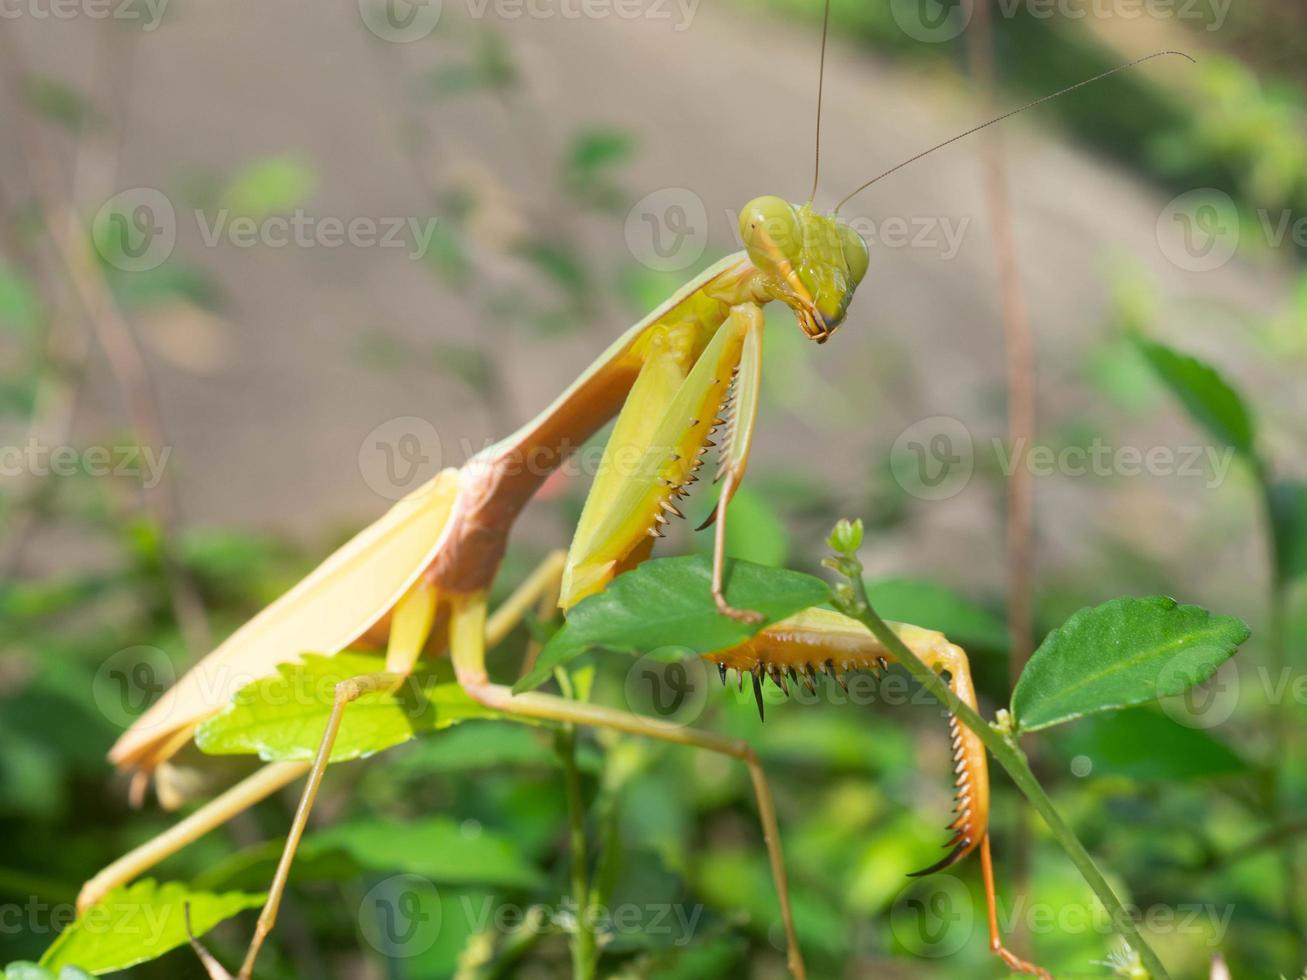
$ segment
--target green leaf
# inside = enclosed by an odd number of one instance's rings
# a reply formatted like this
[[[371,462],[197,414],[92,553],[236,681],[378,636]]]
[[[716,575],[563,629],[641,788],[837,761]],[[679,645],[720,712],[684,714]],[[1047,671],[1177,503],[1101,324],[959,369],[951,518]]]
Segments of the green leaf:
[[[1113,775],[1144,781],[1207,778],[1240,774],[1250,771],[1248,763],[1223,742],[1203,730],[1183,725],[1151,708],[1135,708],[1122,711],[1109,717],[1100,716],[1086,719],[1074,726],[1057,741],[1059,752],[1069,758],[1080,756],[1087,760],[1094,776]]]
[[[575,178],[584,180],[593,178],[599,171],[619,165],[630,159],[634,146],[632,135],[626,130],[604,127],[597,127],[584,130],[575,135],[568,150],[567,169]]]
[[[313,167],[293,156],[276,156],[253,162],[239,171],[228,185],[222,196],[222,205],[230,211],[232,217],[248,217],[258,221],[270,215],[291,212],[313,194],[317,183],[317,174]]]
[[[484,31],[478,36],[471,60],[460,64],[442,65],[428,74],[428,82],[431,93],[440,96],[451,96],[484,89],[506,91],[517,85],[518,71],[513,62],[512,53],[504,39],[494,32]]]
[[[40,965],[51,970],[74,965],[94,975],[117,971],[154,959],[170,950],[186,944],[185,910],[188,905],[192,930],[198,938],[219,923],[245,910],[261,906],[265,898],[263,894],[191,892],[184,884],[173,882],[160,885],[147,878],[128,887],[114,890],[99,903],[83,912],[73,924],[61,934],[41,958]]]
[[[1026,666],[1013,694],[1012,713],[1020,731],[1034,731],[1093,713],[1121,708],[1176,694],[1207,680],[1250,634],[1247,625],[1235,617],[1216,617],[1200,606],[1183,606],[1166,597],[1115,599],[1097,607],[1080,610],[1047,636]]]
[[[726,535],[726,553],[730,557],[776,568],[785,564],[790,554],[790,539],[785,525],[767,499],[756,491],[742,487],[731,500]],[[714,545],[711,535],[698,535],[695,539],[696,549],[700,554],[711,555]]]
[[[90,975],[75,967],[65,966],[56,974],[36,964],[28,962],[16,962],[6,966],[3,975],[3,980],[87,980]]]
[[[1136,342],[1142,354],[1158,376],[1183,404],[1193,418],[1220,442],[1233,448],[1250,460],[1255,460],[1255,428],[1251,414],[1242,397],[1214,368],[1198,359],[1142,337],[1137,337]]]
[[[0,328],[11,329],[24,334],[30,333],[35,328],[39,307],[39,301],[27,278],[17,270],[0,263]]]
[[[726,563],[725,596],[733,607],[761,612],[764,622],[749,625],[719,614],[711,594],[711,563],[701,555],[647,561],[613,580],[605,590],[580,602],[570,613],[564,626],[545,644],[534,670],[515,685],[514,692],[529,690],[546,681],[554,669],[592,648],[599,647],[639,654],[664,646],[681,646],[701,655],[737,645],[768,624],[828,600],[830,593],[825,581],[806,574],[733,560]]]
[[[494,767],[539,768],[558,768],[562,763],[548,736],[549,732],[513,722],[479,720],[444,733],[439,739],[427,739],[407,750],[387,768],[387,776],[424,778],[436,773],[470,772],[483,773]],[[577,764],[583,771],[594,772],[601,768],[601,758],[591,744],[583,743],[576,747]]]
[[[590,284],[586,264],[569,245],[538,239],[522,243],[518,250],[522,257],[569,296],[575,299],[583,298],[590,288]]]
[[[356,820],[313,835],[305,841],[318,848],[341,848],[363,868],[389,874],[401,872],[420,875],[437,884],[485,884],[526,889],[541,887],[545,879],[509,838],[493,833],[473,821],[461,823],[443,815],[405,824],[376,819]]]
[[[43,76],[28,76],[25,94],[30,105],[44,119],[75,131],[95,120],[97,115],[92,101],[74,88],[57,79]]]
[[[1301,576],[1307,575],[1307,484],[1285,481],[1273,485],[1270,490],[1270,505],[1273,527],[1277,573],[1282,582],[1289,583]]]
[[[307,653],[299,663],[281,665],[276,676],[259,680],[241,689],[226,708],[200,725],[195,742],[208,754],[257,754],[264,760],[311,760],[315,754],[333,704],[335,685],[349,678],[384,671],[384,657],[347,651],[332,657]],[[345,711],[343,723],[331,756],[333,762],[364,757],[468,718],[501,717],[471,699],[453,679],[447,662],[422,665],[395,694],[377,692],[363,695]]]
[[[942,632],[952,641],[970,650],[1005,651],[1008,646],[1007,628],[1002,618],[988,609],[943,586],[919,580],[891,578],[867,583],[867,592],[872,605],[883,618],[898,622],[908,623]]]

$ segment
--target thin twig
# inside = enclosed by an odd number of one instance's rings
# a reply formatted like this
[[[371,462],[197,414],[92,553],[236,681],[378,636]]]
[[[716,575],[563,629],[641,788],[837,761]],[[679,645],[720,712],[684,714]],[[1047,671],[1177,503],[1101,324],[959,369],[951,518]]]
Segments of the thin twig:
[[[985,141],[986,195],[1001,296],[1007,369],[1008,409],[1008,442],[1014,465],[1008,483],[1007,522],[1008,604],[1007,618],[1010,636],[1010,681],[1014,686],[1033,648],[1033,477],[1025,461],[1036,426],[1035,354],[1012,225],[1005,161],[997,132]],[[987,108],[993,107],[995,84],[989,1],[978,2],[968,35],[971,65]]]
[[[1005,159],[998,130],[993,130],[983,142],[986,200],[999,283],[1003,322],[1007,388],[1007,442],[1013,463],[1007,482],[1006,516],[1007,624],[1009,639],[1009,685],[1014,688],[1033,650],[1034,500],[1033,475],[1025,461],[1034,437],[1036,422],[1036,369],[1035,354],[1014,237]],[[994,113],[997,103],[990,0],[979,0],[967,34],[968,59],[986,114]],[[1015,889],[1024,894],[1029,888],[1032,860],[1027,812],[1020,808],[1014,818],[1010,860]],[[1020,952],[1028,940],[1022,929],[1013,936]]]
[[[151,380],[130,328],[92,252],[89,237],[76,208],[64,193],[60,160],[48,142],[40,122],[34,118],[21,94],[30,75],[22,49],[5,29],[0,31],[0,74],[11,96],[13,127],[39,207],[44,228],[69,284],[86,314],[88,325],[105,355],[138,437],[143,444],[162,447],[165,440]],[[165,473],[153,489],[142,486],[142,497],[162,531],[161,556],[172,608],[191,654],[208,650],[211,635],[199,594],[173,553],[172,544],[178,511],[172,484]]]

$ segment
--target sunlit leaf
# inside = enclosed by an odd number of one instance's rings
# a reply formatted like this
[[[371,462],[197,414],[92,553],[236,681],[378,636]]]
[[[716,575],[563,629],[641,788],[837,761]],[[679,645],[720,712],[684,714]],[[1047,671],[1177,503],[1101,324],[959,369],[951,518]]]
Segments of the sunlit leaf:
[[[4,967],[3,980],[85,980],[91,975],[77,968],[69,966],[63,967],[56,972],[50,971],[34,963],[26,962],[16,962]]]
[[[258,160],[241,169],[233,178],[222,195],[221,204],[234,217],[248,217],[258,221],[270,215],[288,213],[302,204],[313,194],[317,184],[317,172],[312,166],[294,156],[284,155]]]
[[[182,883],[172,882],[161,885],[147,879],[110,893],[99,903],[87,909],[56,940],[41,958],[41,966],[53,970],[68,966],[76,966],[94,975],[113,972],[151,960],[188,942],[185,918],[187,907],[194,936],[201,936],[219,923],[245,910],[262,906],[265,895],[236,892],[218,894],[191,891]]]
[[[1210,678],[1249,636],[1248,626],[1235,617],[1218,617],[1195,605],[1181,605],[1166,597],[1114,599],[1097,607],[1080,610],[1047,636],[1026,666],[1013,694],[1012,712],[1020,730],[1034,731],[1090,714],[1138,704],[1179,693]]]
[[[350,678],[384,670],[383,656],[348,652],[331,657],[307,653],[300,663],[280,665],[277,676],[261,679],[241,689],[225,709],[200,725],[195,743],[209,754],[257,754],[265,760],[308,760],[314,757],[331,711],[336,684]],[[363,695],[348,707],[331,758],[333,762],[363,757],[469,718],[497,717],[494,713],[472,700],[453,679],[447,661],[422,665],[395,694],[376,692]]]
[[[546,644],[533,671],[515,685],[514,691],[529,690],[544,682],[556,667],[597,646],[628,653],[645,652],[662,647],[682,647],[699,655],[742,643],[764,626],[829,599],[829,590],[824,580],[805,574],[736,560],[728,562],[725,575],[725,598],[733,607],[762,613],[762,623],[744,623],[720,614],[711,595],[711,563],[702,556],[650,560],[613,580],[604,591],[585,599],[571,610],[565,624]]]

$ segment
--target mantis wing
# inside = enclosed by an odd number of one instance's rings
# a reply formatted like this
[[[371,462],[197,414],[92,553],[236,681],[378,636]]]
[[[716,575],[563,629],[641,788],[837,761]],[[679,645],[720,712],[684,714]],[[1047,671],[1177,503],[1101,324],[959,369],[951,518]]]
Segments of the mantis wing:
[[[447,469],[396,503],[384,516],[348,541],[296,585],[234,633],[176,683],[119,738],[108,756],[116,765],[153,768],[182,746],[197,723],[224,706],[242,686],[268,675],[303,652],[335,653],[346,647],[386,614],[418,579],[440,549],[459,488],[459,470]]]

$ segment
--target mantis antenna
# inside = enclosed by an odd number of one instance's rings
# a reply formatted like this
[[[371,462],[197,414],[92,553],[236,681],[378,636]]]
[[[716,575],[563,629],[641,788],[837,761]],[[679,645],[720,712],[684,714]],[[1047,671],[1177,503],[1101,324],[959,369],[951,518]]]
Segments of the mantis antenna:
[[[814,158],[814,176],[811,194],[809,198],[810,203],[815,197],[817,192],[820,170],[821,128],[821,121],[824,79],[824,69],[828,35],[830,12],[830,0],[825,0],[823,20],[816,113],[816,128]]]
[[[1196,65],[1196,60],[1184,52],[1172,50],[1165,50],[1143,57],[1067,87],[1003,114],[919,153],[866,182],[842,199],[835,207],[835,212],[856,195],[888,176],[933,153],[980,131],[1030,109],[1121,72],[1131,69],[1156,58],[1172,55],[1182,57]]]

